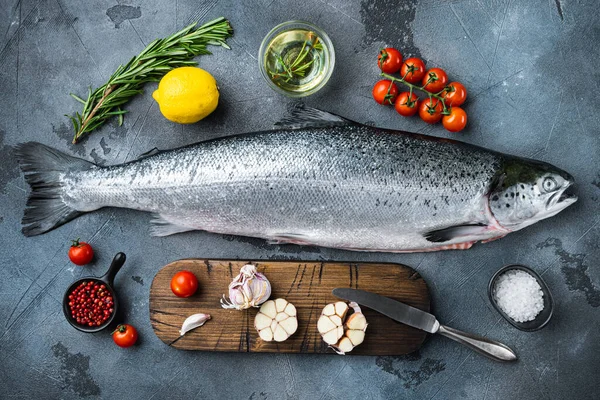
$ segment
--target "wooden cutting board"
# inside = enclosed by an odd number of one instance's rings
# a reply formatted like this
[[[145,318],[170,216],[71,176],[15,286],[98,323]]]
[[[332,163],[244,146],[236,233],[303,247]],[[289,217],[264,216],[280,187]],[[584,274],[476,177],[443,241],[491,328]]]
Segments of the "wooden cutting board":
[[[338,301],[330,292],[337,287],[349,287],[370,291],[393,298],[426,311],[430,311],[430,299],[426,283],[413,269],[399,264],[373,263],[353,263],[290,261],[251,261],[187,259],[170,263],[157,273],[151,285],[149,306],[151,323],[155,333],[163,342],[177,349],[211,351],[239,352],[322,353],[336,354],[322,340],[317,330],[316,325],[322,309],[328,303]],[[259,272],[265,274],[272,286],[272,299],[283,297],[297,307],[298,331],[284,342],[265,342],[260,339],[254,327],[254,319],[258,309],[253,308],[242,311],[221,309],[219,300],[224,293],[228,293],[228,285],[239,272],[241,267],[248,263],[256,265]],[[409,353],[419,349],[426,337],[426,333],[394,321],[372,310],[362,307],[368,323],[365,341],[350,354],[373,355],[399,355]],[[178,298],[171,292],[170,283],[172,276],[180,270],[188,270],[194,273],[199,281],[199,288],[196,294],[189,298]],[[212,319],[202,326],[180,338],[179,331],[183,322],[188,316],[199,312],[211,314]]]

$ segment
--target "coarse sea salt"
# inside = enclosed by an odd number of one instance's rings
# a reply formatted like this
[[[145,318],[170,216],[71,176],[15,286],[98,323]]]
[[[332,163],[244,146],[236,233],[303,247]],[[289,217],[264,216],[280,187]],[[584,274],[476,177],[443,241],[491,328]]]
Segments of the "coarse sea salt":
[[[494,287],[493,294],[496,302],[500,309],[516,322],[523,322],[532,321],[544,309],[543,293],[541,288],[535,277],[525,271],[519,270],[509,270],[498,277]]]

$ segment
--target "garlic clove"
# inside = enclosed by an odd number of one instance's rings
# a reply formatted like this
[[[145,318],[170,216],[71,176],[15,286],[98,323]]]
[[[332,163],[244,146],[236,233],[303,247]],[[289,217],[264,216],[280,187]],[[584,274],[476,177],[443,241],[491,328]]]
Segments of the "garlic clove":
[[[284,311],[287,315],[296,317],[297,313],[296,309],[294,305],[290,303],[288,303]]]
[[[282,342],[286,340],[289,336],[287,332],[285,331],[281,325],[278,325],[275,330],[274,333],[273,337],[274,341],[278,342]]]
[[[261,330],[271,325],[272,319],[267,316],[267,315],[260,313],[258,313],[255,318],[255,325],[256,329],[260,331]]]
[[[362,330],[366,328],[367,323],[366,321],[366,317],[361,313],[355,313],[351,315],[347,318],[346,324],[347,328],[353,330]]]
[[[341,326],[342,324],[342,319],[337,315],[333,315],[329,317],[332,322],[337,326]]]
[[[333,303],[331,304],[326,305],[322,312],[323,315],[330,316],[335,314],[335,306]]]
[[[207,321],[211,319],[211,315],[200,313],[194,314],[190,316],[184,321],[180,330],[180,336],[184,335],[188,332],[194,329],[203,325]]]
[[[352,343],[349,338],[345,337],[344,336],[339,342],[336,347],[337,347],[339,351],[343,354],[352,351],[354,347]]]
[[[291,335],[297,331],[298,325],[297,319],[293,316],[289,316],[289,317],[283,320],[279,323],[279,326],[283,328],[288,334],[288,336]]]
[[[318,331],[321,332],[328,332],[334,329],[336,329],[337,326],[331,321],[330,317],[326,316],[327,315],[322,315],[319,319],[317,325]]]
[[[272,319],[276,316],[277,312],[276,308],[275,303],[273,300],[269,300],[262,305],[260,309],[260,312],[265,315]]]
[[[344,334],[344,330],[343,326],[339,326],[338,325],[337,330],[338,339],[342,337]]]
[[[344,302],[343,302],[339,301],[341,302],[336,302],[334,306],[335,306],[335,314],[339,316],[339,317],[343,319],[345,317],[346,313],[348,310],[348,305]]]
[[[278,321],[278,322],[288,318],[290,316],[284,312],[280,312],[276,315],[275,320]]]
[[[364,341],[365,333],[365,331],[361,330],[348,330],[346,334],[346,337],[350,340],[354,347],[358,346],[360,344]]]
[[[322,334],[323,341],[324,340],[328,345],[333,345],[337,343],[340,337],[338,335],[337,329],[335,329]]]
[[[266,328],[264,329],[259,331],[259,335],[262,340],[267,341],[272,341],[273,339],[273,333],[271,329],[272,328]]]
[[[288,303],[285,299],[280,298],[275,300],[276,311],[279,313],[284,311]]]
[[[289,303],[284,299],[278,299],[265,302],[261,307],[255,318],[255,328],[258,330],[260,338],[265,341],[270,341],[274,340],[278,342],[284,341],[297,331],[298,324],[295,307]],[[287,310],[290,314],[286,313]]]

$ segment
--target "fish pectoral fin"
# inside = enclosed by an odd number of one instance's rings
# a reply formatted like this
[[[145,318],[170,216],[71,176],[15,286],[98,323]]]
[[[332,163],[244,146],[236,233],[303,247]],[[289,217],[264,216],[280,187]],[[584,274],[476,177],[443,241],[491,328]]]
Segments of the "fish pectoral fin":
[[[424,238],[430,242],[439,243],[446,242],[459,237],[472,236],[480,235],[490,230],[486,224],[466,224],[464,225],[452,226],[450,227],[432,231],[423,234]]]
[[[161,237],[183,232],[195,230],[194,228],[178,225],[169,221],[165,216],[158,214],[153,214],[153,219],[149,222],[151,222],[150,232],[152,236],[156,236]]]
[[[303,245],[314,245],[314,242],[310,241],[310,237],[307,235],[296,233],[277,233],[266,241],[270,244],[280,244],[285,243]]]
[[[352,121],[332,113],[304,106],[305,105],[297,102],[289,112],[289,115],[273,125],[277,128],[296,129],[314,127],[312,128],[320,127],[341,126],[357,124]]]
[[[162,152],[164,152],[155,147],[154,148],[150,150],[139,155],[137,159],[141,159],[158,154]]]

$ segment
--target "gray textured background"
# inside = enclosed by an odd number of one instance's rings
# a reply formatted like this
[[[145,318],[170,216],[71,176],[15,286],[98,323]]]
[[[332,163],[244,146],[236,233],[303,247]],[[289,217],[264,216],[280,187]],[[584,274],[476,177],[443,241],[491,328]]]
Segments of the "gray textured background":
[[[598,107],[600,40],[598,4],[568,0],[382,1],[246,1],[142,0],[136,1],[0,0],[0,265],[0,398],[116,397],[131,398],[353,398],[584,399],[597,397],[600,363],[600,293],[599,246],[600,147]],[[336,69],[327,87],[306,100],[308,104],[380,126],[447,136],[441,125],[427,126],[417,118],[403,120],[391,109],[375,105],[369,93],[378,76],[374,59],[381,45],[395,45],[406,55],[422,56],[430,66],[440,66],[468,87],[469,128],[455,137],[493,149],[549,161],[575,175],[581,200],[559,215],[498,241],[461,251],[406,255],[355,253],[328,249],[267,245],[264,241],[197,232],[162,238],[148,237],[148,214],[111,208],[88,214],[46,235],[27,239],[20,234],[20,222],[28,190],[11,153],[11,146],[32,139],[104,165],[131,160],[153,147],[168,148],[225,135],[268,128],[283,114],[289,101],[271,91],[261,79],[256,59],[261,38],[277,23],[298,17],[324,27],[336,45]],[[164,345],[153,333],[148,318],[148,293],[153,276],[165,263],[184,257],[379,261],[400,262],[415,267],[430,285],[435,312],[444,323],[506,342],[517,350],[521,360],[511,365],[496,364],[446,339],[433,336],[418,353],[402,357],[362,357],[220,354],[176,351]],[[71,127],[63,115],[79,109],[69,92],[84,95],[89,85],[97,86],[154,38],[166,36],[194,20],[206,21],[220,15],[229,18],[236,31],[229,50],[217,49],[199,63],[216,77],[222,91],[218,110],[206,120],[191,126],[177,126],[163,119],[150,95],[154,84],[127,106],[129,113],[122,128],[112,122],[77,146],[70,145]],[[116,281],[127,320],[140,330],[140,345],[126,351],[116,347],[108,334],[84,335],[66,324],[60,308],[61,295],[70,282],[87,273],[102,275],[116,251],[124,251],[129,259]],[[516,331],[493,310],[486,296],[486,285],[493,272],[506,263],[527,263],[543,275],[554,294],[556,310],[550,325],[535,334]],[[91,242],[96,250],[96,261],[86,268],[74,267],[67,259],[69,240],[76,236]]]

